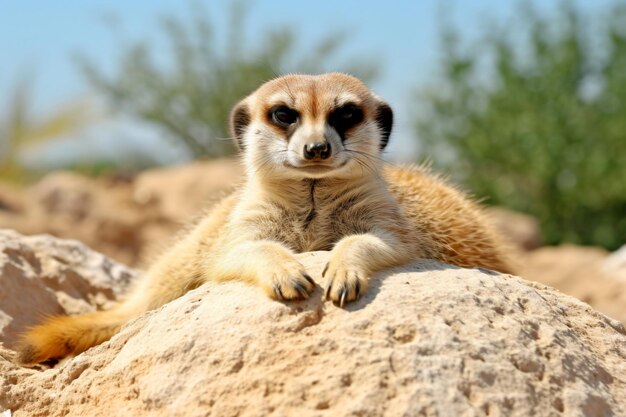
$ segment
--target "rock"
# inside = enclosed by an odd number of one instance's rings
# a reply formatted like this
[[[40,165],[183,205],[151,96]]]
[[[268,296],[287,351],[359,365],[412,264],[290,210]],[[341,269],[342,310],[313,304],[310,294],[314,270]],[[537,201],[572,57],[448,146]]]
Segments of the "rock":
[[[226,192],[230,191],[236,183],[242,180],[243,170],[241,164],[231,159],[220,159],[208,161],[197,161],[185,165],[149,170],[139,174],[134,182],[133,191],[133,197],[137,203],[144,205],[155,205],[163,217],[174,222],[185,223],[198,214],[203,208],[224,196]]]
[[[12,213],[21,212],[23,208],[23,204],[21,194],[19,190],[14,186],[8,183],[0,182],[0,216],[6,213]]]
[[[11,228],[25,234],[34,234],[45,233],[60,237],[80,240],[117,259],[135,265],[140,261],[145,244],[141,231],[145,224],[158,221],[158,213],[148,207],[140,207],[132,201],[132,186],[125,182],[85,177],[76,173],[62,171],[50,173],[34,185],[23,190],[23,210],[16,213],[0,213],[0,228]]]
[[[623,245],[620,249],[610,254],[603,262],[603,270],[609,274],[614,276],[625,284],[626,284],[626,245]]]
[[[75,241],[61,240],[48,236],[23,236],[13,231],[0,229],[0,342],[9,347],[13,346],[19,333],[28,327],[41,321],[42,316],[53,314],[71,314],[82,313],[106,306],[121,296],[137,273],[124,266],[113,261]]]
[[[50,173],[33,185],[18,192],[14,188],[0,183],[0,228],[10,228],[26,234],[48,233],[58,237],[76,239],[121,262],[134,266],[142,266],[169,245],[183,225],[191,220],[210,204],[223,196],[241,177],[241,165],[232,159],[223,160],[196,162],[186,165],[148,170],[133,178],[122,181],[116,178],[92,178],[73,172],[58,171]]]
[[[620,323],[592,310],[588,305],[541,285],[484,270],[455,268],[428,260],[378,275],[363,299],[342,309],[321,301],[320,288],[305,302],[282,303],[269,300],[259,289],[236,282],[206,284],[178,299],[129,323],[113,339],[53,368],[41,371],[16,367],[9,362],[10,352],[0,354],[0,389],[0,410],[11,410],[14,416],[103,416],[120,415],[145,416],[409,416],[617,416],[626,414],[626,331]],[[321,252],[298,255],[317,281],[329,253]]]
[[[74,172],[62,171],[49,173],[29,191],[33,199],[46,213],[53,214],[61,214],[68,217],[74,221],[80,221],[86,217],[92,209],[97,198],[98,185],[97,181]]]
[[[532,250],[542,246],[542,241],[541,230],[537,219],[530,215],[514,211],[501,207],[487,207],[486,213],[501,234],[517,247],[524,250]]]
[[[626,323],[626,281],[618,279],[615,271],[609,271],[606,266],[609,254],[606,250],[599,248],[568,245],[545,247],[523,254],[520,264],[524,267],[519,271],[523,277],[544,283],[588,303],[605,314]]]

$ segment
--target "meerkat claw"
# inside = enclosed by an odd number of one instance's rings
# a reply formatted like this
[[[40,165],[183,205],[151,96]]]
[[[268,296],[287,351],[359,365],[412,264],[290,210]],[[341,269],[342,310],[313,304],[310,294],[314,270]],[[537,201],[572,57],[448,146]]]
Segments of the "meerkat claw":
[[[339,293],[339,305],[342,309],[343,308],[345,303],[346,297],[348,293],[348,289],[344,286],[342,288]]]
[[[355,296],[354,300],[358,300],[360,297],[361,285],[359,280],[357,279],[356,283],[355,284]]]
[[[324,293],[324,301],[326,301],[330,299],[330,297],[331,285],[329,285],[325,288]]]
[[[276,284],[273,288],[278,300],[284,300],[284,295],[283,295],[281,290],[280,285]]]
[[[303,272],[303,277],[314,287],[316,286],[315,282],[308,274],[304,273]]]
[[[307,291],[307,290],[302,284],[295,282],[293,285],[297,292],[301,295],[303,299],[307,299],[309,298],[309,294]]]

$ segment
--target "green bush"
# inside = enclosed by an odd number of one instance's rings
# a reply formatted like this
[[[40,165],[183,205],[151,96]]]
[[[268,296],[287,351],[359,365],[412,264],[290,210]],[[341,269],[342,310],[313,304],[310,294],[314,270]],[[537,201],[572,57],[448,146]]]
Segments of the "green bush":
[[[569,2],[563,2],[557,16],[541,17],[527,4],[521,8],[516,20],[521,26],[514,30],[491,27],[476,45],[461,44],[455,30],[449,25],[443,24],[441,79],[427,90],[420,91],[420,102],[426,104],[417,116],[416,129],[425,151],[475,194],[486,197],[486,203],[505,206],[537,216],[541,223],[546,242],[552,244],[564,242],[598,245],[613,249],[626,242],[626,6],[615,2],[603,16],[584,16]]]

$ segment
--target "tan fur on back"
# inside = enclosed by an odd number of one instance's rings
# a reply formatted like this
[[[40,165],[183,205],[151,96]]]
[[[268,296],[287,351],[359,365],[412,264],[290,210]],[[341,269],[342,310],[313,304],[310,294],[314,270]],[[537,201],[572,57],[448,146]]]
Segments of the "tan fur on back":
[[[513,273],[507,245],[501,239],[483,213],[483,208],[456,189],[448,185],[439,177],[431,173],[429,169],[422,167],[390,167],[385,170],[385,176],[389,183],[389,189],[402,207],[405,215],[411,222],[413,230],[422,231],[421,235],[432,241],[433,251],[427,257],[463,267],[482,267],[502,272]]]
[[[231,118],[233,136],[242,150],[248,179],[239,189],[216,205],[196,226],[153,265],[128,299],[112,310],[74,317],[54,317],[28,331],[23,337],[20,358],[22,363],[34,363],[78,353],[111,337],[124,323],[144,312],[159,307],[207,281],[240,280],[259,287],[272,298],[286,300],[309,297],[316,285],[294,254],[325,249],[332,252],[324,271],[324,297],[340,306],[357,299],[367,290],[369,278],[379,271],[421,258],[429,258],[464,267],[482,267],[504,272],[511,271],[504,247],[484,217],[481,208],[463,194],[423,168],[384,166],[380,155],[388,140],[392,121],[392,109],[356,78],[342,74],[328,74],[320,76],[289,75],[270,81],[235,106]]]

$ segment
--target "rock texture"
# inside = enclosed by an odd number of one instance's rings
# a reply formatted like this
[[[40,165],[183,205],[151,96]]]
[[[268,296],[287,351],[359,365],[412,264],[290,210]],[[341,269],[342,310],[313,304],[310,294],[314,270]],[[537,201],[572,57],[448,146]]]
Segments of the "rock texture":
[[[367,296],[343,310],[322,301],[319,288],[308,301],[289,303],[271,301],[258,289],[239,283],[209,284],[131,322],[109,341],[51,369],[33,370],[12,366],[9,351],[0,349],[0,411],[11,410],[14,416],[351,416],[618,416],[626,414],[626,332],[621,324],[600,314],[583,303],[541,285],[487,271],[462,269],[425,261],[376,276]],[[320,252],[299,255],[317,281],[329,254]]]
[[[105,306],[122,294],[136,273],[75,241],[61,240],[45,235],[25,237],[13,231],[0,229],[0,343],[10,347],[14,344],[17,335],[27,327],[41,321],[42,316],[52,314],[72,314],[88,312]]]

